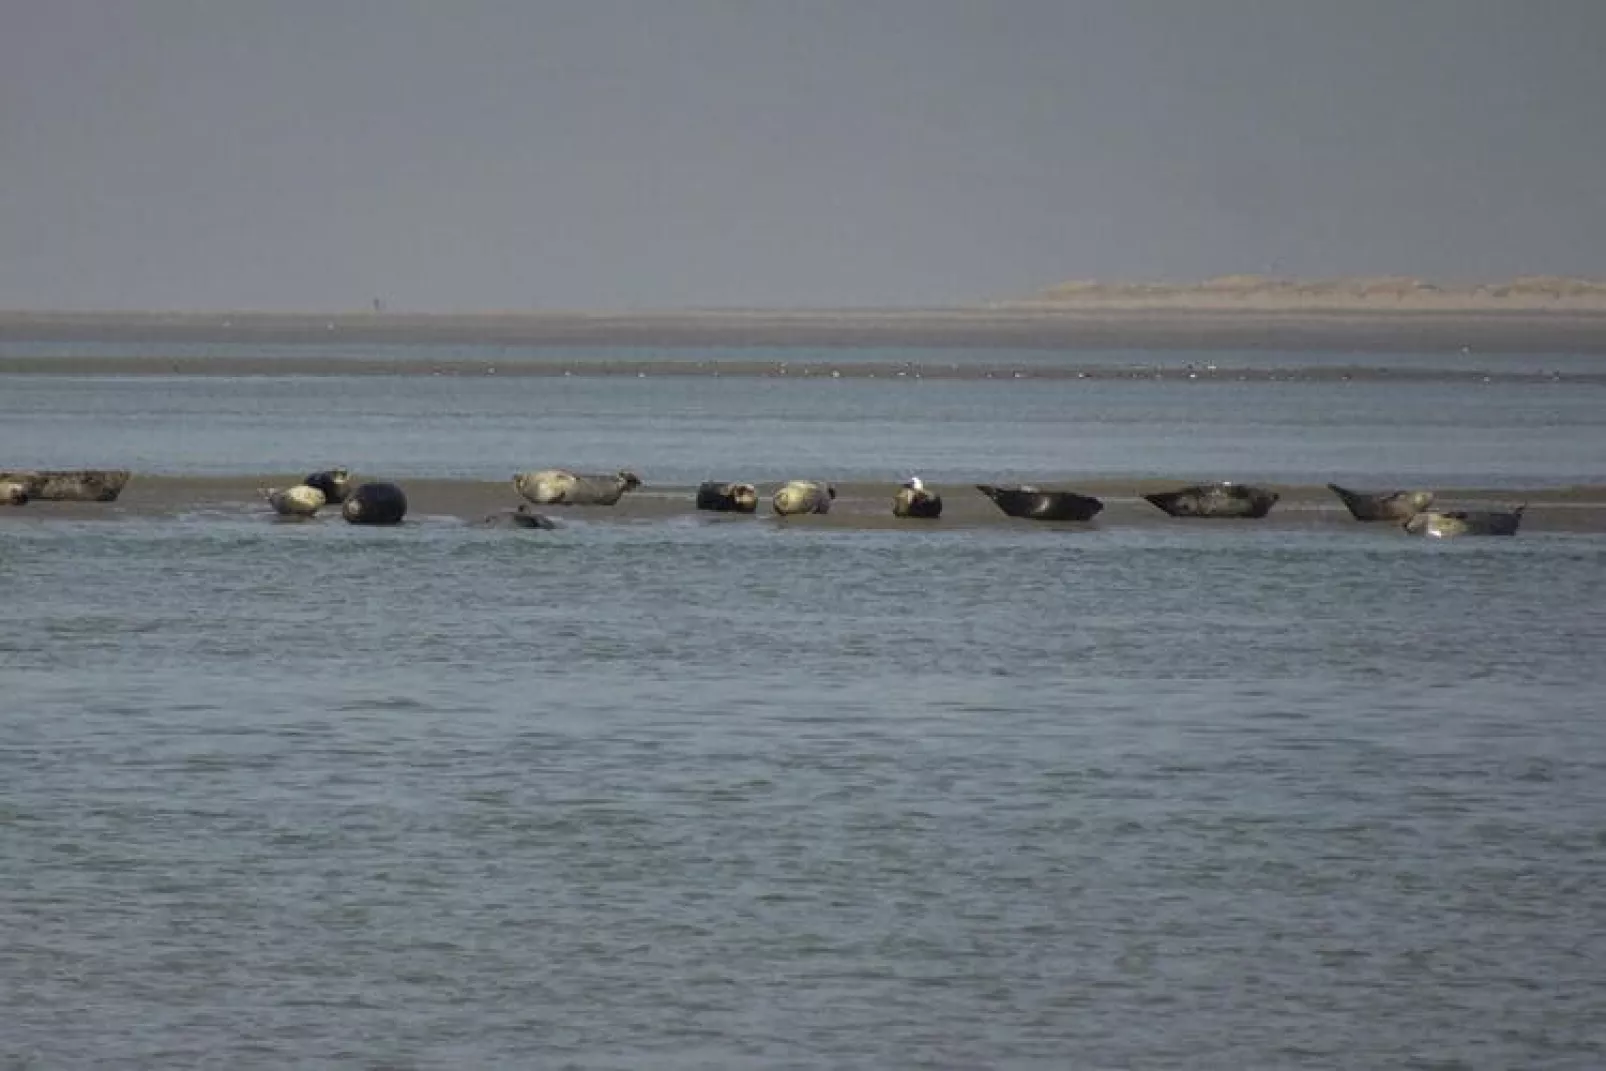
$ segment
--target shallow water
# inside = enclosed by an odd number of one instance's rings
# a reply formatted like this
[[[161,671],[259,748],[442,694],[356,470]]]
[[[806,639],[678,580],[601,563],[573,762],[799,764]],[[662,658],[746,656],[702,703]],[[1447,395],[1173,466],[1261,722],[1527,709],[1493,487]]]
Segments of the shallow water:
[[[500,479],[517,469],[558,465],[603,472],[631,466],[650,483],[686,485],[706,478],[883,480],[914,472],[956,481],[1090,477],[1269,480],[1294,483],[1408,481],[1454,486],[1519,487],[1600,482],[1606,460],[1606,385],[1589,383],[1379,382],[1212,382],[1181,380],[843,380],[764,377],[544,378],[393,376],[316,377],[53,376],[0,376],[0,455],[10,467],[127,467],[146,473],[227,474],[298,471],[337,462],[367,473]]]
[[[222,510],[109,523],[57,519],[0,527],[0,1066],[841,1067],[1598,1067],[1606,1065],[1606,724],[1598,715],[1606,680],[1606,545],[1598,535],[1538,532],[1508,540],[1416,541],[1367,525],[1274,530],[1249,524],[858,531],[725,518],[614,523],[574,519],[560,532],[485,531],[429,516],[394,530],[284,524]],[[655,396],[633,382],[454,384],[453,402],[416,377],[353,401],[325,382],[54,381],[0,383],[0,456],[60,465],[124,441],[170,472],[302,467],[360,441],[330,414],[374,436],[361,463],[405,473],[432,455],[443,474],[502,474],[514,443],[532,454],[645,457],[677,476],[724,456],[725,401],[757,408],[740,456],[759,469],[812,442],[819,470],[876,474],[907,460],[894,446],[958,444],[941,463],[1073,469],[1103,433],[1131,433],[1099,458],[1131,468],[1232,447],[1214,405],[1179,433],[1170,422],[1198,398],[1233,399],[1232,386],[1109,389],[1091,410],[1072,396],[968,384],[739,384],[677,381]],[[1584,402],[1536,388],[1445,389],[1428,402],[1379,392],[1377,405],[1485,407],[1471,462],[1432,452],[1433,436],[1405,431],[1414,464],[1498,479],[1564,478],[1599,432]],[[1281,407],[1252,408],[1257,447],[1222,457],[1292,471],[1371,470],[1385,432],[1313,385]],[[786,420],[800,398],[836,402],[830,410]],[[1532,437],[1535,410],[1549,413],[1556,438]],[[905,400],[891,427],[858,427]]]

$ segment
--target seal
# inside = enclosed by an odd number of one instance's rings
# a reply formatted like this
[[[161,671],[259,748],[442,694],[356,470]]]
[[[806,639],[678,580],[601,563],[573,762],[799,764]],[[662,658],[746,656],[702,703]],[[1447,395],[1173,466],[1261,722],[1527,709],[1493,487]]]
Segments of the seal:
[[[2,480],[0,484],[0,505],[9,506],[20,506],[26,504],[30,499],[27,485],[20,481],[14,480]]]
[[[1031,485],[1002,487],[991,485],[976,485],[978,490],[987,496],[1008,516],[1035,520],[1084,522],[1092,520],[1104,507],[1099,499],[1069,491],[1055,491],[1043,490]]]
[[[313,517],[327,501],[324,492],[317,488],[306,484],[300,484],[284,490],[269,488],[263,489],[262,493],[276,513],[281,516],[292,517]]]
[[[478,523],[483,527],[516,528],[552,530],[558,528],[558,524],[551,519],[534,511],[529,504],[521,504],[515,509],[499,511],[486,516]]]
[[[1228,482],[1189,486],[1176,491],[1144,495],[1144,499],[1171,516],[1182,518],[1242,519],[1256,519],[1265,517],[1280,496],[1275,492],[1248,485],[1241,485]]]
[[[129,470],[40,470],[36,471],[12,472],[0,471],[0,483],[13,482],[22,484],[30,500],[105,502],[115,501],[130,479]]]
[[[577,474],[564,470],[542,470],[517,474],[513,478],[514,487],[521,496],[537,505],[595,505],[610,506],[616,504],[623,494],[641,486],[641,478],[628,470],[622,470],[614,476]]]
[[[698,488],[695,502],[697,510],[744,513],[755,513],[757,506],[757,492],[754,484],[746,483],[710,481],[702,483]]]
[[[1388,521],[1406,521],[1416,514],[1430,507],[1434,499],[1434,493],[1426,490],[1378,492],[1359,492],[1348,490],[1336,484],[1330,483],[1326,487],[1338,496],[1356,520],[1365,522]]]
[[[772,495],[772,508],[777,515],[822,514],[828,513],[831,503],[836,497],[835,487],[822,481],[792,480],[783,485]]]
[[[362,525],[392,525],[401,524],[407,509],[407,500],[401,488],[394,483],[382,482],[363,483],[353,490],[342,505],[342,516],[348,523]]]
[[[314,472],[304,479],[304,485],[320,490],[328,503],[338,505],[344,503],[354,486],[354,482],[348,470],[342,467]]]
[[[894,516],[904,518],[921,518],[934,519],[940,517],[943,505],[941,496],[925,488],[919,476],[911,476],[903,484],[894,496],[893,511]]]
[[[1509,511],[1494,510],[1460,511],[1426,510],[1416,514],[1404,523],[1404,530],[1409,534],[1434,538],[1448,538],[1466,535],[1475,536],[1513,536],[1517,533],[1526,504]]]

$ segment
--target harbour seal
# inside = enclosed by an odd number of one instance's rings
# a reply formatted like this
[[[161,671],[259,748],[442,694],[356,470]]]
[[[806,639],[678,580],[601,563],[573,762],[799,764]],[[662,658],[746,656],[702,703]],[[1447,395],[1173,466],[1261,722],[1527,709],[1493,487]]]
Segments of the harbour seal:
[[[698,488],[695,503],[698,510],[745,513],[755,513],[757,506],[757,492],[754,484],[729,482],[710,481],[702,483]]]
[[[30,499],[27,486],[20,481],[12,480],[0,481],[0,505],[9,506],[20,506],[26,504]]]
[[[278,515],[289,517],[312,517],[328,501],[323,491],[307,484],[300,484],[284,490],[267,488],[261,491],[270,505]]]
[[[498,511],[483,518],[479,524],[483,527],[499,527],[552,530],[559,526],[551,519],[535,512],[529,504],[521,504],[515,509]]]
[[[623,494],[641,486],[640,477],[628,470],[622,470],[614,476],[577,474],[564,470],[542,470],[517,474],[513,478],[514,487],[521,496],[538,505],[597,505],[610,506],[616,504]]]
[[[1517,533],[1526,505],[1507,511],[1496,510],[1460,511],[1426,510],[1416,514],[1404,523],[1404,529],[1408,534],[1437,538],[1446,538],[1466,535],[1479,536],[1513,536]]]
[[[989,485],[976,485],[978,490],[987,496],[1008,516],[1027,519],[1053,521],[1091,521],[1103,508],[1103,504],[1099,499],[1069,491],[1046,491],[1031,485],[1004,487]]]
[[[40,470],[17,472],[0,472],[0,483],[11,482],[22,484],[29,500],[107,502],[115,501],[130,479],[129,470]]]
[[[1356,520],[1365,522],[1382,521],[1406,521],[1416,514],[1430,507],[1434,499],[1434,493],[1426,490],[1381,492],[1371,493],[1351,491],[1330,482],[1326,486],[1338,496]]]
[[[348,470],[343,467],[319,471],[308,475],[304,481],[305,485],[316,489],[323,493],[328,503],[338,505],[344,503],[354,486],[354,482]]]
[[[941,496],[925,488],[919,476],[910,476],[896,493],[893,502],[893,513],[895,517],[936,519],[941,516],[943,504]]]
[[[407,510],[407,500],[401,488],[394,483],[382,482],[363,483],[353,490],[342,505],[342,516],[348,523],[362,525],[395,525],[401,523]]]
[[[836,491],[833,485],[820,481],[792,480],[781,486],[772,497],[772,508],[777,515],[821,514],[828,513],[831,503],[836,498]]]
[[[1195,518],[1257,519],[1265,516],[1280,497],[1276,492],[1256,487],[1225,482],[1189,486],[1176,491],[1144,495],[1145,499],[1172,517]]]

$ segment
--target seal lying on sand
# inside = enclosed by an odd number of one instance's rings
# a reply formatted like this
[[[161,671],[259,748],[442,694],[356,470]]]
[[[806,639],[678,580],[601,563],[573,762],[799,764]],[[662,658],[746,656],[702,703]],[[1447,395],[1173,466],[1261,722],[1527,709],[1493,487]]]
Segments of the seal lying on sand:
[[[49,501],[77,501],[110,502],[116,500],[130,478],[128,470],[81,470],[67,471],[41,470],[22,472],[0,472],[0,482],[21,483],[30,500]]]
[[[941,496],[925,488],[919,476],[911,476],[900,488],[895,495],[893,505],[893,513],[896,517],[933,519],[940,517],[943,505]]]
[[[823,514],[827,513],[837,493],[833,485],[820,481],[793,480],[786,483],[775,492],[772,498],[772,506],[776,515]]]
[[[1338,496],[1356,520],[1368,522],[1377,521],[1405,521],[1432,505],[1434,492],[1422,490],[1368,493],[1351,491],[1330,482],[1326,486]]]
[[[529,504],[522,504],[515,509],[498,511],[483,518],[479,523],[482,527],[517,528],[552,530],[559,526],[551,519],[535,512]]]
[[[520,495],[536,505],[615,505],[624,493],[641,486],[641,479],[629,470],[622,470],[614,476],[576,474],[563,470],[543,470],[518,474],[513,477],[514,486]]]
[[[303,484],[321,491],[328,503],[338,505],[343,503],[351,492],[354,482],[348,470],[342,467],[313,473],[306,477]]]
[[[0,481],[0,505],[11,506],[18,506],[26,504],[29,500],[28,488],[24,483],[14,480]]]
[[[745,513],[755,513],[757,506],[757,491],[753,484],[710,481],[699,485],[696,497],[696,508],[700,510]]]
[[[407,499],[399,486],[385,481],[361,484],[347,497],[342,507],[342,516],[348,523],[364,525],[393,525],[401,523],[407,509]]]
[[[1402,525],[1407,533],[1436,538],[1445,538],[1465,535],[1488,536],[1512,536],[1516,534],[1526,506],[1519,506],[1511,511],[1453,511],[1431,510],[1419,512]]]
[[[279,516],[308,517],[314,516],[327,500],[324,492],[313,486],[302,484],[284,490],[268,488],[262,492],[270,505]]]
[[[1221,482],[1213,484],[1195,485],[1175,491],[1145,495],[1145,499],[1169,515],[1175,517],[1220,518],[1238,518],[1253,519],[1265,517],[1280,496],[1275,492],[1251,486]]]
[[[1102,510],[1104,505],[1099,499],[1067,491],[1044,491],[1030,485],[999,487],[991,485],[976,485],[978,490],[989,497],[1008,516],[1028,519],[1058,521],[1090,521]]]

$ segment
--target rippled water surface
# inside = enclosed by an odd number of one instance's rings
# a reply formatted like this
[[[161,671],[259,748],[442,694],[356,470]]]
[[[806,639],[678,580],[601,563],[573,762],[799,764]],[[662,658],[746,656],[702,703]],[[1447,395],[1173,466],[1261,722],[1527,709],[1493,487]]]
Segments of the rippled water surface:
[[[0,526],[0,1067],[1599,1068],[1606,1065],[1606,542],[1591,533],[1534,531],[1509,540],[1420,541],[1372,526],[1264,527],[1248,524],[856,530],[757,519],[575,520],[559,532],[489,531],[430,517],[390,530],[220,512],[104,521],[54,518]],[[808,448],[818,470],[883,477],[883,466],[1148,472],[1168,457],[1298,472],[1453,470],[1485,484],[1598,472],[1601,411],[1577,390],[1440,384],[1355,397],[1344,384],[1103,384],[1095,396],[1002,384],[806,384],[606,381],[216,380],[0,377],[0,456],[60,465],[125,444],[159,472],[298,470],[312,453],[401,473],[504,474],[510,455],[648,459],[675,478],[699,476],[737,443],[756,469]],[[1385,419],[1407,411],[1435,421],[1429,433]]]

